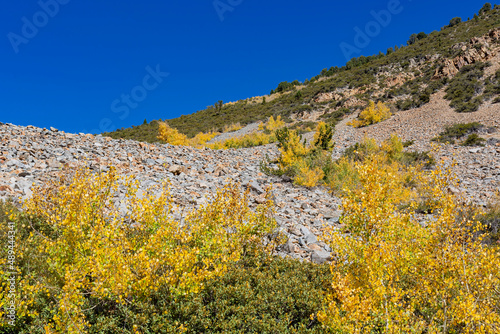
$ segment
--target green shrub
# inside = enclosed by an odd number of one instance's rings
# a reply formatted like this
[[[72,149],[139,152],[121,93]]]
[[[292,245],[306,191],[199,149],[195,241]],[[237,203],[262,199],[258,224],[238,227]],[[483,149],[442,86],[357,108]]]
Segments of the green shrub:
[[[274,91],[276,93],[289,91],[294,89],[296,85],[297,86],[301,84],[300,83],[298,80],[296,80],[290,83],[286,81],[282,82],[279,83],[277,87]]]
[[[499,95],[500,95],[500,70],[498,70],[494,75],[485,80],[485,85],[484,90],[482,95],[483,99],[488,100]]]
[[[446,92],[445,99],[451,100],[450,106],[460,113],[477,111],[483,100],[479,93],[482,91],[484,83],[480,80],[484,74],[484,69],[490,64],[484,63],[477,63],[472,65],[468,65],[461,68],[458,74],[451,80]]]
[[[304,134],[313,131],[316,127],[317,123],[312,121],[303,121],[301,122],[297,122],[291,126],[290,125],[289,130],[294,130],[298,132],[300,134]]]
[[[343,119],[345,115],[351,114],[352,112],[350,109],[343,107],[332,112],[328,112],[320,116],[320,118],[326,122],[334,127],[339,122]]]
[[[331,276],[326,265],[320,266],[289,259],[275,258],[261,266],[256,265],[255,261],[247,260],[242,263],[220,279],[210,282],[202,292],[193,300],[185,300],[182,311],[177,317],[182,319],[189,333],[324,333],[319,325],[310,319],[310,315],[321,308],[321,298],[327,287],[328,280]]]
[[[118,307],[111,301],[102,301],[99,307],[92,311],[91,321],[92,327],[91,333],[134,333],[130,329],[133,324],[141,324],[138,330],[143,333],[180,333],[179,328],[184,328],[184,333],[194,334],[203,333],[322,333],[326,332],[317,321],[310,319],[310,315],[321,309],[321,299],[327,288],[331,276],[327,265],[320,266],[309,263],[302,263],[296,260],[276,258],[259,259],[247,257],[221,278],[208,282],[203,290],[195,296],[174,298],[161,292],[152,294],[151,299],[134,307]]]
[[[500,243],[500,202],[496,202],[496,203],[488,205],[487,210],[479,218],[480,222],[486,226],[489,233],[489,237],[493,243]]]
[[[448,27],[452,27],[457,25],[461,23],[462,21],[463,20],[459,17],[454,17],[456,18],[451,19],[448,25]]]
[[[484,143],[485,139],[478,136],[477,134],[473,133],[474,134],[470,134],[461,145],[464,146],[484,146]]]
[[[463,102],[451,103],[450,105],[455,108],[456,111],[460,113],[468,113],[477,111],[483,102],[482,98],[481,97],[477,97],[472,100],[468,102],[462,103]]]
[[[365,160],[365,158],[373,154],[380,152],[379,146],[373,141],[366,140],[360,143],[357,143],[347,148],[343,153],[343,157],[356,162],[361,162]],[[418,152],[402,152],[395,157],[397,161],[407,166],[410,166],[420,164],[424,165],[424,167],[429,167],[435,164],[435,160],[433,156],[427,151],[423,152]],[[412,141],[403,143],[402,144],[403,147],[407,147],[414,143]]]
[[[444,78],[440,80],[435,80],[430,82],[425,89],[422,88],[424,84],[430,81],[435,70],[435,66],[428,66],[424,71],[423,76],[418,76],[414,79],[405,83],[400,87],[391,89],[385,96],[385,98],[390,98],[407,94],[411,95],[410,97],[404,100],[400,100],[396,102],[396,107],[400,110],[407,110],[420,107],[426,104],[430,101],[430,96],[439,90],[446,84],[448,79]]]
[[[413,140],[408,140],[410,141],[403,142],[403,147],[405,147],[405,148],[413,145],[415,141]]]
[[[310,105],[304,104],[306,105],[301,105],[297,106],[292,109],[292,112],[296,113],[300,113],[312,111],[313,109]]]
[[[491,3],[485,3],[479,12],[481,14],[485,13],[491,10],[492,8],[492,7]]]
[[[414,165],[421,164],[424,166],[422,167],[428,168],[435,165],[436,163],[435,158],[427,151],[420,152],[414,151],[410,152],[403,152],[403,154],[401,158],[400,157],[400,162],[408,166]]]
[[[477,122],[471,123],[461,123],[446,127],[446,129],[437,137],[431,140],[442,143],[448,143],[455,144],[455,140],[465,136],[476,132],[480,130],[485,127],[483,125]]]

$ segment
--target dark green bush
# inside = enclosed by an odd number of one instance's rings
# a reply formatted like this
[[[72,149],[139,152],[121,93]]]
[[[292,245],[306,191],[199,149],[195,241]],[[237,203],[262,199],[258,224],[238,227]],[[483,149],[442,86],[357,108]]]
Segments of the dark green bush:
[[[89,318],[92,325],[90,333],[133,333],[130,329],[133,324],[138,325],[138,330],[143,333],[178,333],[181,325],[186,329],[185,333],[326,333],[318,321],[310,319],[310,315],[321,309],[321,302],[331,277],[328,265],[320,266],[291,259],[273,258],[258,259],[252,258],[245,258],[225,275],[208,283],[201,292],[193,296],[173,298],[161,292],[152,294],[150,301],[132,306],[121,307],[110,301],[101,301],[101,306],[94,310]]]
[[[403,151],[401,156],[397,160],[403,164],[408,166],[413,165],[421,164],[425,167],[429,167],[435,165],[435,160],[433,156],[427,151],[423,152],[418,152],[414,151],[408,152]],[[373,148],[366,145],[363,141],[362,143],[357,143],[349,147],[344,151],[343,156],[351,160],[356,161],[362,161],[371,153],[373,153]],[[407,147],[412,145],[414,141],[411,141],[403,143],[403,147]]]
[[[447,78],[431,81],[432,76],[435,70],[436,66],[429,66],[425,68],[422,76],[418,76],[414,79],[405,83],[400,87],[391,89],[386,95],[385,98],[389,98],[409,94],[412,96],[406,99],[397,101],[396,106],[399,110],[407,110],[420,107],[426,104],[430,101],[430,96],[443,87],[447,82]],[[423,88],[423,84],[427,84],[427,87]]]
[[[467,102],[463,102],[457,99],[453,101],[449,105],[455,108],[456,112],[461,113],[468,113],[477,111],[483,102],[482,97],[476,97],[470,101]]]
[[[461,145],[464,146],[484,146],[484,143],[485,139],[478,136],[477,134],[473,133],[468,136]]]
[[[293,90],[295,87],[296,86],[300,85],[300,81],[296,80],[290,83],[286,81],[282,82],[279,83],[277,87],[274,91],[275,93],[284,92],[291,90]]]
[[[446,129],[437,137],[432,139],[432,141],[436,141],[442,143],[455,143],[455,140],[463,137],[469,134],[472,134],[484,128],[484,125],[477,122],[471,123],[461,123],[446,127]]]
[[[494,97],[500,95],[500,70],[499,70],[492,76],[485,80],[485,84],[484,91],[482,95],[482,96],[485,100],[489,100]]]
[[[317,322],[310,319],[310,315],[321,309],[321,302],[323,294],[326,290],[330,277],[328,266],[320,266],[289,259],[274,258],[266,260],[260,267],[254,259],[246,259],[224,276],[207,284],[199,294],[189,297],[175,299],[159,294],[152,296],[150,302],[131,308],[117,309],[112,303],[107,305],[110,309],[103,308],[94,318],[99,325],[93,333],[114,333],[127,323],[143,323],[139,330],[145,333],[178,333],[178,327],[182,324],[187,333],[325,333]],[[104,330],[103,326],[109,327],[108,331]]]
[[[310,105],[304,104],[306,105],[300,105],[293,108],[292,111],[295,113],[300,113],[312,111],[313,109]]]
[[[420,152],[414,151],[410,151],[412,152],[403,152],[400,162],[408,166],[421,164],[426,168],[433,166],[437,163],[436,162],[433,156],[428,151]]]
[[[353,112],[349,109],[344,107],[343,108],[339,108],[338,110],[332,112],[328,112],[320,116],[321,119],[327,123],[335,127],[335,125],[343,119],[345,115],[351,114]]]
[[[310,315],[321,309],[322,297],[331,279],[328,266],[319,266],[307,263],[301,263],[295,260],[276,258],[260,267],[251,261],[247,260],[222,278],[212,282],[193,300],[185,301],[187,305],[193,305],[182,315],[189,333],[320,333],[324,332],[318,324],[310,320]]]
[[[472,65],[468,65],[461,68],[459,72],[450,82],[446,92],[445,99],[451,100],[450,105],[458,112],[473,112],[477,110],[483,101],[481,96],[478,96],[482,91],[484,83],[480,80],[484,74],[484,69],[490,64],[484,63],[477,63]]]
[[[479,218],[480,222],[486,226],[489,233],[489,237],[491,242],[499,244],[500,240],[500,203],[497,202],[496,204],[489,204],[486,210]]]
[[[492,8],[492,7],[491,3],[485,3],[479,12],[481,14],[485,13],[491,10]]]
[[[298,132],[300,135],[313,131],[316,127],[317,123],[312,121],[305,121],[301,122],[297,122],[288,128],[291,130],[294,130]]]
[[[410,141],[403,142],[403,147],[405,147],[405,148],[413,145],[414,144],[414,140],[408,140]]]
[[[463,20],[459,17],[454,17],[456,18],[451,19],[448,25],[448,27],[452,27],[457,25],[461,23],[462,21]]]

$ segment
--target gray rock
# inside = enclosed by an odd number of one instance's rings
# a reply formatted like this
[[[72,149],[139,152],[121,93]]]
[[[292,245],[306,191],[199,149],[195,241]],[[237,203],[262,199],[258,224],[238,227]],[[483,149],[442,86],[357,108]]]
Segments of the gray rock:
[[[180,175],[183,171],[183,170],[182,166],[177,165],[173,165],[169,167],[168,171],[174,175]]]
[[[304,238],[307,244],[312,244],[317,242],[318,241],[317,236],[311,233],[311,234],[306,235]]]
[[[325,251],[318,251],[316,250],[311,253],[311,257],[310,258],[311,262],[318,264],[322,264],[332,260],[331,254],[329,252]]]
[[[283,247],[286,252],[291,253],[295,253],[299,251],[298,247],[292,240],[288,240],[284,247]]]
[[[46,160],[48,161],[46,162],[49,168],[59,168],[63,165],[60,162],[54,159],[48,159],[50,160]]]
[[[299,238],[298,240],[299,244],[303,247],[306,247],[307,245],[303,238]]]
[[[317,238],[308,228],[304,226],[300,226],[299,228],[301,232],[303,235],[303,240],[304,240],[306,244],[312,244],[317,242]]]
[[[303,226],[299,226],[299,228],[303,235],[306,236],[310,234],[311,234],[311,232],[307,227]]]
[[[248,185],[251,189],[255,191],[259,194],[265,193],[264,192],[264,191],[257,182],[253,181],[248,184]]]

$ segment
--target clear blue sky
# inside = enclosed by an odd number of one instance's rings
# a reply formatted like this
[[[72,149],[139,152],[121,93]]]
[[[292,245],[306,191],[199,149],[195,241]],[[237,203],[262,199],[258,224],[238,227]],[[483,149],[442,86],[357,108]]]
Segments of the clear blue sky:
[[[344,65],[346,60],[339,46],[343,42],[354,46],[355,28],[365,29],[367,24],[375,21],[370,11],[386,10],[392,1],[343,1],[321,0],[310,1],[282,0],[197,0],[193,1],[177,0],[105,0],[21,0],[4,2],[0,17],[0,122],[58,128],[70,132],[98,132],[140,124],[145,120],[166,119],[192,113],[220,100],[227,102],[268,93],[282,81],[304,80],[317,74],[324,68]],[[401,0],[396,14],[391,14],[391,22],[380,29],[354,56],[375,54],[397,44],[405,44],[411,34],[438,30],[456,15],[466,19],[480,9],[485,1],[428,0]]]

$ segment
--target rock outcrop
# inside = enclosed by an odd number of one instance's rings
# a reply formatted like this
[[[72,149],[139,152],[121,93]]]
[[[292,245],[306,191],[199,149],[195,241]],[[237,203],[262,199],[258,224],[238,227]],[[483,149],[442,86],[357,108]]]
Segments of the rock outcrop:
[[[434,74],[434,79],[439,79],[443,77],[451,78],[457,74],[462,67],[473,64],[477,62],[482,62],[487,61],[497,55],[498,46],[494,45],[499,41],[500,32],[500,28],[492,29],[485,37],[475,37],[470,40],[469,43],[458,43],[451,48],[460,54],[452,59],[443,59],[441,66],[437,68]]]

